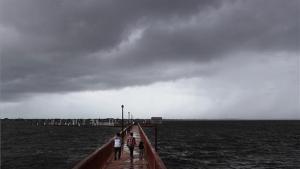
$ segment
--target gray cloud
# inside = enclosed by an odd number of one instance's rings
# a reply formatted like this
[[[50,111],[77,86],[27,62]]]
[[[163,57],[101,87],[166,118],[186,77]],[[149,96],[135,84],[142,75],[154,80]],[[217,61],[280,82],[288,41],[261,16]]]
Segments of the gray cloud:
[[[0,34],[2,38],[0,43],[1,61],[1,99],[5,101],[14,100],[25,94],[44,93],[59,93],[86,90],[101,90],[125,87],[135,85],[144,85],[159,81],[173,80],[178,78],[208,75],[216,70],[201,68],[208,62],[220,59],[239,52],[299,52],[299,1],[249,1],[245,2],[239,1],[164,1],[106,1],[45,1],[25,0],[27,1],[0,0]],[[138,29],[142,30],[141,36],[130,44],[129,39]],[[185,68],[191,63],[198,65],[190,69]]]

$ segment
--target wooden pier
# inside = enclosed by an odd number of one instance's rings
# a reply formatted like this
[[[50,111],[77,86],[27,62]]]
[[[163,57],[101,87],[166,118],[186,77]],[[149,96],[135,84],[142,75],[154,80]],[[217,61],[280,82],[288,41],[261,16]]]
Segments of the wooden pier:
[[[144,156],[141,160],[139,157],[139,151],[138,147],[136,146],[134,150],[134,157],[135,158],[131,159],[129,154],[129,150],[126,144],[127,136],[128,138],[129,133],[126,134],[125,132],[127,128],[121,133],[124,134],[124,145],[122,149],[121,159],[117,160],[114,160],[114,147],[113,149],[114,137],[107,143],[90,155],[76,165],[73,169],[166,169],[164,164],[155,150],[151,144],[147,136],[144,132],[141,126],[139,124],[130,126],[136,140],[137,145],[141,141],[145,142],[144,143]]]

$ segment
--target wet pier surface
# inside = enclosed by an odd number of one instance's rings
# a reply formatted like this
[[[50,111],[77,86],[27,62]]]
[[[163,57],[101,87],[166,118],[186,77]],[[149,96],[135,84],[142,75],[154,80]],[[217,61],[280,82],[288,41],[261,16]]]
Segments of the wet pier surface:
[[[135,146],[133,155],[134,155],[133,159],[130,158],[130,154],[129,149],[126,144],[129,133],[124,137],[124,144],[123,149],[121,154],[121,158],[118,160],[114,160],[114,154],[113,154],[111,159],[108,163],[105,169],[148,169],[148,163],[146,159],[144,158],[140,158],[139,154],[139,150],[138,145],[141,139],[138,127],[138,126],[133,125],[131,131],[136,140],[136,144],[138,144]]]

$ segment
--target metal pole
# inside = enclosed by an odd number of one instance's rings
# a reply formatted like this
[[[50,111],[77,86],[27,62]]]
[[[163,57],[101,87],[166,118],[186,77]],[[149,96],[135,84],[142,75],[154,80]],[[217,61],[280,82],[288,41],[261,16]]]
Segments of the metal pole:
[[[157,125],[155,125],[155,133],[154,131],[155,135],[155,150],[157,153],[157,133],[158,133],[157,129]]]
[[[124,127],[123,116],[123,111],[124,105],[121,105],[122,111],[122,138],[124,136],[123,131]]]
[[[128,112],[128,126],[130,122],[130,112]]]

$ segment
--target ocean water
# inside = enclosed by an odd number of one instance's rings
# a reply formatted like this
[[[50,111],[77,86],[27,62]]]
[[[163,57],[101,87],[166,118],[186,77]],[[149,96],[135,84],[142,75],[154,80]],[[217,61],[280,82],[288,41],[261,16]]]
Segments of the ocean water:
[[[108,127],[77,127],[55,126],[34,126],[29,122],[3,121],[1,123],[1,169],[67,169],[71,168],[81,160],[105,143],[119,130],[118,128]]]
[[[164,122],[158,129],[158,152],[168,168],[173,169],[253,169],[273,169],[278,168],[283,169],[300,169],[300,121],[172,121]],[[153,142],[153,129],[145,129],[152,141]]]
[[[254,168],[263,169],[285,168],[295,169],[300,168],[300,121],[165,121],[158,128],[158,142],[159,154],[166,165],[168,169],[223,169],[227,168],[242,169]],[[1,121],[1,169],[67,169],[71,168],[79,161],[99,147],[112,137],[119,128],[107,127],[79,127],[45,126],[33,126],[29,123],[10,121]],[[146,132],[153,142],[153,130],[150,128],[145,128]]]

